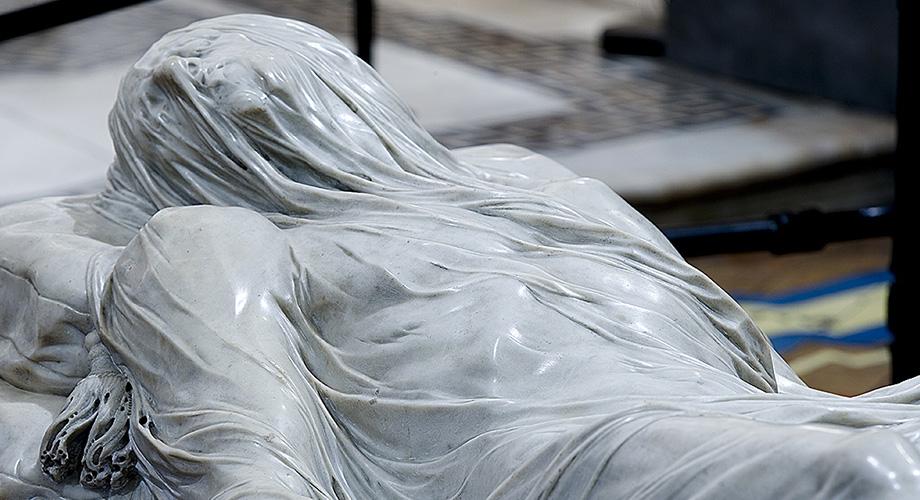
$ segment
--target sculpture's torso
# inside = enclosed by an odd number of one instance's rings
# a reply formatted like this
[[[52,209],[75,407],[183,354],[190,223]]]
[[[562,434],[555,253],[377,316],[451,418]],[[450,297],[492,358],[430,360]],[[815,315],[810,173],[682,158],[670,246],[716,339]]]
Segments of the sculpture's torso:
[[[602,385],[572,383],[611,377],[644,379],[649,371],[660,370],[660,353],[683,352],[684,380],[657,387],[646,382],[634,385],[635,393],[656,394],[682,385],[684,390],[699,395],[755,390],[740,382],[723,348],[727,340],[717,335],[700,336],[702,311],[696,298],[661,281],[652,269],[611,258],[612,254],[628,255],[639,251],[612,241],[608,250],[600,253],[539,243],[527,229],[507,220],[471,214],[462,226],[441,224],[436,216],[393,214],[305,225],[284,231],[305,271],[299,277],[309,314],[324,341],[346,354],[347,361],[361,376],[385,382],[387,386],[453,399],[499,398],[504,399],[581,400],[612,396]],[[419,377],[419,373],[439,373],[438,377]]]

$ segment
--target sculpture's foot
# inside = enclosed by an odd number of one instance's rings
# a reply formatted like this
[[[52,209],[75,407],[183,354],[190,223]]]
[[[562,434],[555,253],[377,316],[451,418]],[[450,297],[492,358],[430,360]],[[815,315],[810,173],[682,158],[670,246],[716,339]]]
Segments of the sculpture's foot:
[[[125,487],[134,476],[135,456],[128,435],[128,427],[132,404],[132,386],[123,375],[116,370],[102,344],[97,342],[91,349],[92,367],[90,374],[75,387],[60,414],[52,423],[44,435],[40,457],[43,471],[57,482],[61,482],[79,470],[80,483],[87,488],[116,491]]]

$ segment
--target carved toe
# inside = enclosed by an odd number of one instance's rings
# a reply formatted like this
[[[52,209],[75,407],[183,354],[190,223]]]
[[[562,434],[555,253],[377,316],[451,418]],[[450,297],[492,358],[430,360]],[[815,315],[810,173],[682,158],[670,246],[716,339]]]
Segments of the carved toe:
[[[89,432],[83,458],[83,469],[81,473],[81,483],[88,488],[97,489],[119,489],[127,483],[133,473],[134,455],[129,442],[128,429],[132,401],[130,384],[119,377],[118,381],[109,385],[109,390],[103,394],[101,404],[95,420]]]
[[[68,398],[64,408],[47,430],[43,438],[40,459],[43,471],[57,482],[63,481],[80,466],[83,452],[88,434],[95,420],[100,402],[95,396],[98,380],[87,378],[79,383]]]

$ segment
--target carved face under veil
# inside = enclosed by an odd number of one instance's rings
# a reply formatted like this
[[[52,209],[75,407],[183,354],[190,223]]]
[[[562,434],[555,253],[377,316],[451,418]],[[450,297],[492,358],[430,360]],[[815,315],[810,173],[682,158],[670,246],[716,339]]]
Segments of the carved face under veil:
[[[108,121],[117,157],[108,173],[109,186],[96,207],[118,221],[139,227],[156,211],[167,207],[206,204],[249,208],[271,217],[294,219],[338,213],[349,208],[372,209],[380,204],[449,205],[509,215],[509,203],[522,212],[551,214],[570,222],[609,227],[607,223],[551,194],[538,194],[493,181],[478,167],[461,161],[423,129],[409,109],[375,71],[334,38],[311,25],[283,19],[256,15],[234,15],[202,21],[167,34],[136,62],[123,79]],[[663,241],[638,214],[631,212],[621,223],[640,221],[629,229],[646,237]],[[136,206],[144,206],[142,213],[131,215]]]
[[[135,193],[158,209],[171,206],[203,204],[242,206],[263,212],[305,215],[322,210],[322,200],[330,191],[370,193],[451,187],[470,172],[429,135],[380,77],[333,37],[309,25],[263,16],[231,16],[197,23],[164,36],[131,69],[122,82],[109,122],[117,157],[108,177],[113,190]]]
[[[374,71],[329,34],[307,24],[267,16],[236,15],[202,21],[165,35],[131,68],[123,80],[109,122],[116,155],[100,208],[123,220],[125,213],[105,207],[118,202],[121,209],[143,204],[147,209],[133,221],[138,227],[157,210],[168,207],[204,204],[246,207],[277,219],[279,215],[297,219],[340,212],[351,207],[372,208],[377,204],[448,205],[510,218],[521,213],[553,216],[570,229],[583,224],[589,233],[610,231],[610,222],[557,196],[514,187],[514,182],[490,182],[490,174],[460,160],[423,129],[409,109]],[[629,213],[618,224],[630,224],[629,231],[660,244],[666,241],[624,203]],[[551,231],[554,226],[541,219],[540,231]],[[591,236],[579,233],[577,239]]]

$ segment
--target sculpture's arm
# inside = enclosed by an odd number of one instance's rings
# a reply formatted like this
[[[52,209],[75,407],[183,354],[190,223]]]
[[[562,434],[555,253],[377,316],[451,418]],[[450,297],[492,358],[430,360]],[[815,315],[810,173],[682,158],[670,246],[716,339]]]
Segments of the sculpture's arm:
[[[99,234],[105,234],[104,222],[100,217],[92,215],[89,198],[58,198],[32,201],[0,208],[0,377],[15,386],[36,392],[66,395],[89,370],[88,354],[84,344],[84,337],[92,328],[87,297],[86,274],[89,263],[97,252],[118,248],[112,241],[100,241]]]

